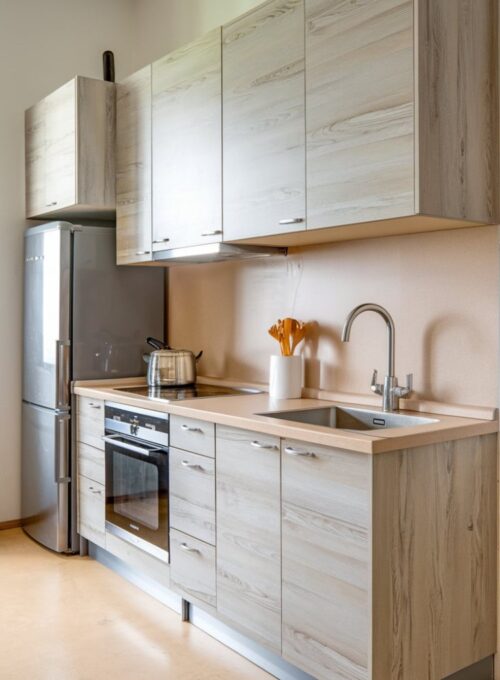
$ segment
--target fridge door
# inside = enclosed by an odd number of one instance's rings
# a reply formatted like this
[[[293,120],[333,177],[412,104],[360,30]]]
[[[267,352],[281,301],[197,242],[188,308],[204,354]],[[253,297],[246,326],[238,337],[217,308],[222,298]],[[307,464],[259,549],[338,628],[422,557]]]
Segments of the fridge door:
[[[73,289],[72,380],[105,379],[145,375],[147,369],[141,355],[149,349],[145,342],[147,336],[164,338],[165,285],[163,269],[153,268],[116,266],[116,232],[115,228],[83,226],[74,232]]]
[[[70,311],[71,289],[71,225],[63,222],[45,225],[29,229],[25,235],[24,288],[24,349],[23,400],[50,409],[69,410],[70,356]]]
[[[70,497],[69,493],[70,481],[69,471],[70,457],[70,416],[66,413],[57,413],[31,404],[23,403],[22,422],[23,439],[22,472],[22,513],[25,531],[36,540],[54,551],[64,552],[69,550],[69,509]]]

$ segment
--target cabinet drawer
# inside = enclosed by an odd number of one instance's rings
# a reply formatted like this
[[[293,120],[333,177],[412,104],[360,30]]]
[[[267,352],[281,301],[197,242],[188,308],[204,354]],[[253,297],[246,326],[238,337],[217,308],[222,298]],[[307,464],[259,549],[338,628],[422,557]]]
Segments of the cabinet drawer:
[[[86,478],[80,475],[78,478],[78,530],[79,534],[99,546],[105,547],[105,490],[103,485]]]
[[[274,436],[221,425],[217,425],[217,448],[226,449],[233,452],[237,451],[242,453],[246,453],[254,451],[273,451],[275,452],[280,450],[280,438]]]
[[[215,545],[215,463],[214,459],[202,456],[188,452],[170,448],[169,455],[170,493],[170,524],[173,528],[186,533],[207,543]]]
[[[194,419],[177,416],[172,416],[170,420],[170,442],[171,446],[177,448],[207,456],[215,457],[215,424]]]
[[[171,586],[174,590],[182,593],[188,601],[199,601],[215,608],[216,602],[216,584],[215,551],[214,547],[176,530],[170,530]]]
[[[78,474],[103,485],[105,484],[105,458],[103,449],[98,449],[81,442],[77,443],[77,452]]]
[[[81,396],[82,397],[78,397],[77,411],[79,416],[96,422],[97,423],[101,424],[104,429],[104,401]]]
[[[106,550],[111,554],[118,558],[127,565],[140,576],[144,576],[153,580],[167,588],[170,588],[170,569],[168,564],[156,558],[134,545],[121,539],[108,531],[106,534]]]

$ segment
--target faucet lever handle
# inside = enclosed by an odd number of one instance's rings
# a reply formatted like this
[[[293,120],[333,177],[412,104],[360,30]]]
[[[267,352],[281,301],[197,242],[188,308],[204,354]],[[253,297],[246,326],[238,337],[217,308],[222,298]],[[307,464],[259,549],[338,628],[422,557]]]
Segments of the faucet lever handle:
[[[408,390],[408,394],[409,393],[413,391],[413,373],[411,373],[406,375],[406,389]]]
[[[408,396],[413,390],[413,374],[406,374],[406,387],[400,386],[396,386],[394,389],[394,393],[396,397],[400,398]]]
[[[378,376],[378,372],[377,369],[374,369],[371,382],[371,389],[375,394],[382,395],[383,393],[383,387],[382,385],[377,383]]]

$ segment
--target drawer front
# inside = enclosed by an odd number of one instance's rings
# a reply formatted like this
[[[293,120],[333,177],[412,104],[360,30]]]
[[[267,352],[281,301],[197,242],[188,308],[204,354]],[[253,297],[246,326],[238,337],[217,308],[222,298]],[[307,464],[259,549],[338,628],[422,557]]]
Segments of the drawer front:
[[[76,436],[77,442],[83,443],[95,448],[102,450],[104,450],[104,443],[103,439],[105,430],[104,429],[104,421],[101,423],[95,420],[78,414],[77,419],[77,432]]]
[[[78,476],[78,531],[80,535],[101,547],[105,547],[105,490],[103,485],[88,479],[82,476]]]
[[[215,544],[215,463],[214,459],[202,456],[188,452],[170,448],[169,454],[170,494],[170,523],[171,527],[213,545]]]
[[[152,579],[166,588],[170,588],[170,568],[168,564],[156,558],[137,547],[123,540],[111,533],[106,532],[106,550],[129,566],[136,574]]]
[[[78,474],[103,485],[105,484],[105,459],[104,450],[93,447],[81,442],[80,441],[77,445]]]
[[[87,397],[78,397],[78,403],[77,410],[79,415],[101,424],[104,429],[104,415],[105,409],[103,400],[89,398]]]
[[[200,601],[215,608],[216,602],[216,560],[214,547],[176,530],[172,529],[170,533],[171,579],[171,587],[182,594],[189,601]]]
[[[171,416],[170,423],[170,442],[172,447],[211,457],[215,457],[215,424],[189,418],[185,418],[178,416]]]

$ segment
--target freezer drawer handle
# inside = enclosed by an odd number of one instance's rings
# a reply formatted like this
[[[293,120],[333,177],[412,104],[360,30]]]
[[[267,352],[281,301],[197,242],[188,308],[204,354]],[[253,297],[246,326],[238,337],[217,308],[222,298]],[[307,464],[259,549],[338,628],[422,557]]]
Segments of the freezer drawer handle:
[[[58,415],[56,422],[56,428],[55,469],[55,483],[66,483],[71,481],[69,474],[69,463],[70,441],[69,431],[70,415],[68,414]]]

